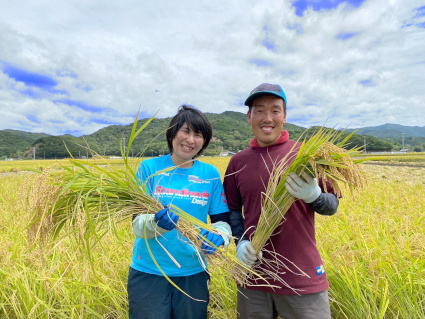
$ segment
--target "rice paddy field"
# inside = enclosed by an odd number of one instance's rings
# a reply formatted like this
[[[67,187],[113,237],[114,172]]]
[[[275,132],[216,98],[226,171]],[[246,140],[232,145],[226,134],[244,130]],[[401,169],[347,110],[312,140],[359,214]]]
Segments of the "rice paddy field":
[[[330,283],[329,291],[333,318],[363,319],[368,318],[425,318],[425,156],[403,154],[402,158],[395,156],[381,156],[374,162],[362,166],[368,178],[368,185],[363,191],[345,192],[336,215],[331,217],[317,216],[317,239]],[[36,184],[38,173],[55,164],[66,165],[66,160],[44,161],[0,162],[0,318],[127,318],[126,284],[134,237],[130,222],[121,224],[116,234],[105,236],[91,254],[92,264],[81,250],[82,242],[67,237],[55,242],[34,241],[27,230],[36,202],[42,200],[41,193],[47,198],[50,190],[44,185]],[[236,318],[236,286],[226,275],[226,265],[210,269],[212,278],[211,287],[210,318]],[[204,157],[200,160],[216,165],[223,177],[229,157]],[[114,160],[118,166],[122,161]],[[141,160],[134,159],[135,165]]]

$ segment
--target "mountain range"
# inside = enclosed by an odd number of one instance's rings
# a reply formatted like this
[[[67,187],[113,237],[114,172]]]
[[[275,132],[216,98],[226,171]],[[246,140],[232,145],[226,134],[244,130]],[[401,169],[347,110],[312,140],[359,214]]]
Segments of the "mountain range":
[[[68,150],[74,157],[91,156],[93,152],[102,155],[117,156],[121,154],[121,142],[124,148],[131,133],[133,123],[126,125],[112,125],[101,129],[91,134],[78,137],[70,135],[53,136],[43,133],[33,133],[8,129],[0,130],[0,159],[11,158],[60,158],[69,157]],[[366,141],[367,151],[384,151],[399,150],[406,147],[413,151],[425,151],[425,127],[413,127],[394,124],[386,124],[381,126],[360,128],[350,140],[352,146],[363,146]],[[236,152],[247,147],[252,137],[252,131],[247,122],[246,114],[237,112],[227,111],[220,114],[205,113],[213,128],[213,138],[209,146],[203,154],[208,155],[217,155],[224,151]],[[169,153],[165,137],[165,133],[171,118],[156,119],[155,117],[134,142],[130,152],[130,156],[138,156],[142,153],[146,156],[155,156]],[[317,127],[307,128],[287,123],[284,128],[290,133],[291,139],[297,140],[301,135],[308,136],[309,132],[317,129]],[[138,127],[144,124],[148,119],[143,119],[138,122]],[[344,132],[345,135],[355,130],[349,129]]]
[[[360,128],[357,132],[357,134],[364,135],[368,135],[377,137],[382,138],[393,138],[397,136],[401,136],[403,134],[407,137],[425,137],[425,126],[419,127],[421,126],[405,126],[397,124],[385,124],[380,126],[368,127]],[[355,131],[352,129],[348,130],[349,131]]]

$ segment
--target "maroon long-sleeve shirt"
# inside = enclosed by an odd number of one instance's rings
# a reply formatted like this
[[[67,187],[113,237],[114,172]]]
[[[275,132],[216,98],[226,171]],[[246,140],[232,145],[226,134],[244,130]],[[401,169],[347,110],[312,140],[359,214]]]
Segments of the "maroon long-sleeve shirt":
[[[266,291],[279,294],[307,294],[319,292],[328,288],[329,284],[321,257],[316,245],[315,230],[315,213],[312,208],[301,200],[296,200],[285,215],[285,221],[280,224],[266,244],[266,251],[263,251],[263,258],[270,260],[274,259],[267,250],[272,250],[284,257],[282,260],[289,270],[270,268],[290,287],[286,287],[280,283],[270,279],[268,283],[282,287],[274,289],[266,286],[260,286],[265,282],[258,281],[259,286],[249,286],[250,289]],[[273,165],[283,159],[289,152],[293,152],[292,160],[296,155],[297,149],[292,149],[297,143],[289,139],[289,134],[285,130],[276,144],[268,147],[261,147],[253,140],[250,147],[234,155],[229,163],[224,180],[224,187],[230,211],[243,211],[244,219],[244,227],[248,239],[252,235],[258,222],[261,210],[261,192],[265,191]],[[332,188],[328,183],[326,192],[333,193]],[[300,275],[300,271],[294,265],[298,267],[310,277]],[[269,267],[263,263],[260,267]]]

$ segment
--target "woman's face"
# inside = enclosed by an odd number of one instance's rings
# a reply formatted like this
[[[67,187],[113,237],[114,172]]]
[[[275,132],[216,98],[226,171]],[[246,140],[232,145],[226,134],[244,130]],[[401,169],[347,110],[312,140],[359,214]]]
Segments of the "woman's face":
[[[180,165],[186,162],[191,160],[202,148],[204,144],[204,139],[201,132],[196,132],[185,123],[184,123],[177,133],[172,142],[173,150],[171,157],[172,160],[175,165]],[[193,165],[193,161],[186,164],[188,165],[182,165],[182,167],[190,167]]]

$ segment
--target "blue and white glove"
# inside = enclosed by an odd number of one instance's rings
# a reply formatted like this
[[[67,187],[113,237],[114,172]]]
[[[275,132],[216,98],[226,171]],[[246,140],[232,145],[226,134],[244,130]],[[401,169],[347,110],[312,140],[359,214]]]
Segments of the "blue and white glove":
[[[155,214],[155,222],[161,228],[169,231],[175,228],[178,220],[179,216],[174,213],[167,207],[166,207]]]
[[[242,240],[237,244],[236,249],[236,255],[238,259],[247,265],[251,267],[257,260],[262,258],[262,252],[260,251],[258,255],[255,254],[255,250],[250,241],[248,240]]]
[[[232,231],[230,226],[227,222],[219,221],[218,222],[212,223],[211,226],[213,229],[217,231],[219,235],[223,238],[224,242],[223,244],[223,248],[227,248],[231,242],[232,238]]]
[[[308,173],[304,172],[299,176],[295,173],[290,173],[286,180],[285,186],[289,193],[295,197],[302,200],[306,203],[311,203],[317,199],[320,195],[322,193],[321,189],[318,184],[317,179],[312,177]]]
[[[203,243],[201,247],[205,254],[212,254],[216,249],[216,247],[218,247],[224,244],[224,240],[222,236],[219,235],[201,228],[201,231],[199,237],[198,235],[198,239],[204,239]],[[213,244],[214,246],[210,245]]]

